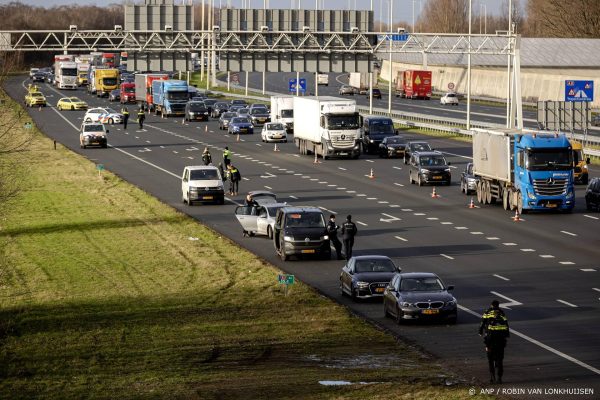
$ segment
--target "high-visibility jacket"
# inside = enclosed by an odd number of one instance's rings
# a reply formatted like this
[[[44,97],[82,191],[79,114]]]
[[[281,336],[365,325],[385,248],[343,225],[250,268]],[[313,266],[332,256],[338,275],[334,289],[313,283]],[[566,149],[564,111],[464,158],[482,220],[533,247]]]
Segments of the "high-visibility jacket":
[[[486,337],[491,338],[505,338],[510,336],[508,320],[506,316],[503,311],[499,309],[489,308],[482,316],[481,323],[479,329],[480,334],[485,334]]]

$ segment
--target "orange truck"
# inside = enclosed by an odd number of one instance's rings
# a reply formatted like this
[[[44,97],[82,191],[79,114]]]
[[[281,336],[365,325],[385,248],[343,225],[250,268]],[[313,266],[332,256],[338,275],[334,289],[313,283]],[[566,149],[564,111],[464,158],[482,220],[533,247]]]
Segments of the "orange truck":
[[[153,109],[152,82],[156,80],[168,80],[168,74],[152,73],[146,74],[135,74],[135,96],[136,100],[140,106],[153,112]]]

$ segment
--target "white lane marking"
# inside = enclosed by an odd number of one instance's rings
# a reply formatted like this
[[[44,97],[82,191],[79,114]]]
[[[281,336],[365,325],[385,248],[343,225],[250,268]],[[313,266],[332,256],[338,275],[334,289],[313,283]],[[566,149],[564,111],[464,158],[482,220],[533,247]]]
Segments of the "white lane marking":
[[[400,219],[400,218],[384,213],[381,214],[386,217],[388,218],[380,218],[379,221],[389,223],[395,221],[399,221]]]
[[[244,180],[248,181],[251,179],[244,177],[241,178]]]
[[[451,165],[450,164],[449,168],[454,169],[456,169],[458,167]]]
[[[434,220],[439,220],[439,218],[435,217],[428,217],[427,220],[436,221]]]
[[[414,210],[410,209],[403,209],[405,208],[401,209],[401,211],[406,212],[411,212]]]
[[[571,307],[574,308],[578,308],[578,306],[572,303],[565,301],[561,299],[556,299],[556,301]]]
[[[263,187],[269,190],[272,190],[272,187],[268,186],[264,185],[266,186]]]
[[[148,140],[145,140],[147,141],[145,142],[150,144],[152,142]]]
[[[356,191],[352,190],[348,190],[345,192],[352,194],[356,193]]]
[[[357,197],[365,197],[368,195],[364,194],[356,194]]]
[[[164,146],[160,146],[161,149],[164,149],[166,147]]]
[[[456,227],[455,228],[455,229],[460,230],[466,230],[469,228],[462,226],[458,226]]]
[[[493,275],[493,276],[506,281],[510,281],[510,279],[500,275],[496,274]]]
[[[266,166],[267,166],[266,162],[262,161],[259,161],[258,164],[262,164]]]
[[[412,215],[419,216],[423,216],[427,214],[425,213],[415,213]]]
[[[394,208],[400,208],[401,206],[396,204],[392,204],[390,205],[389,206],[389,207]]]
[[[597,220],[600,218],[593,216],[589,215],[585,215],[583,216],[591,219]]]
[[[139,149],[138,152],[151,152],[152,150],[147,148],[147,147],[143,149]]]
[[[476,231],[472,231],[471,233],[470,231],[470,234],[475,235],[483,235],[483,232]]]
[[[346,171],[346,168],[340,167],[338,167],[339,170]]]
[[[511,328],[511,334],[515,335],[531,343],[556,355],[567,360],[588,370],[600,376],[600,370],[573,357],[566,354],[543,343],[514,329]],[[481,318],[481,314],[479,314],[459,304],[458,308],[472,315],[479,319]]]
[[[390,202],[386,201],[378,201],[378,204],[387,204]]]
[[[290,170],[286,171],[291,174],[294,174],[296,172],[291,170]]]
[[[310,181],[318,181],[318,178],[311,178]]]
[[[139,137],[137,136],[134,137],[137,139],[139,139]]]
[[[576,263],[569,261],[562,261],[558,263],[561,263],[559,264],[566,265],[573,265]]]
[[[338,187],[335,189],[340,190],[345,190],[348,188],[342,187]]]
[[[371,160],[366,160],[364,161],[372,163],[375,161]]]
[[[598,292],[600,292],[600,288],[591,288],[594,290]]]
[[[174,154],[178,154],[178,152],[174,150],[173,151]]]
[[[262,145],[258,143],[256,143],[256,146],[262,147]]]
[[[377,198],[373,197],[367,197],[367,200],[377,200]]]
[[[300,176],[303,174],[299,173],[294,173],[294,176]]]
[[[279,171],[288,171],[284,168],[278,168]]]
[[[504,303],[500,303],[500,307],[508,309],[512,309],[510,307],[521,305],[524,304],[494,291],[490,291],[490,293],[491,293],[506,300],[508,300],[508,302]]]
[[[356,221],[356,223],[363,226],[367,226],[367,224],[360,221]]]
[[[590,268],[584,268],[580,270],[583,272],[596,272],[596,269]]]
[[[338,185],[334,184],[329,184],[326,186],[331,187],[335,187]]]
[[[319,206],[319,208],[323,210],[332,214],[337,214],[336,212],[328,209],[324,207]]]
[[[401,167],[393,166],[393,168],[398,170],[402,170],[402,168]]]
[[[300,155],[296,154],[292,155],[295,157],[300,157]]]
[[[441,253],[440,256],[442,256],[450,260],[454,260],[454,258],[445,254]]]
[[[298,197],[291,195],[289,197],[296,200],[298,199]]]
[[[404,185],[400,183],[394,183],[394,185],[402,187],[404,187]]]
[[[508,243],[503,243],[503,245],[508,246],[515,246],[518,244],[511,242],[506,242]]]
[[[547,258],[547,259],[551,258],[555,258],[555,256],[547,254],[542,254],[544,255],[538,255],[542,258]]]
[[[566,231],[560,231],[560,232],[565,234],[568,235],[573,236],[577,236],[577,234]]]
[[[276,177],[277,176],[268,172],[265,172],[265,175],[260,175],[260,177],[265,179],[272,178]]]
[[[499,238],[497,237],[486,237],[487,240],[499,240]]]
[[[527,252],[535,252],[535,249],[528,248],[524,248],[519,250],[522,250],[520,251]]]
[[[453,222],[445,221],[440,223],[443,225],[453,225]]]
[[[189,148],[186,148],[186,151],[198,151],[199,149],[197,147],[193,146]]]
[[[447,152],[443,152],[441,153],[451,155],[453,156],[467,159],[471,160],[473,158],[471,157],[465,156],[454,153]]]
[[[408,240],[404,238],[399,236],[395,236],[395,238],[402,241],[407,242]]]

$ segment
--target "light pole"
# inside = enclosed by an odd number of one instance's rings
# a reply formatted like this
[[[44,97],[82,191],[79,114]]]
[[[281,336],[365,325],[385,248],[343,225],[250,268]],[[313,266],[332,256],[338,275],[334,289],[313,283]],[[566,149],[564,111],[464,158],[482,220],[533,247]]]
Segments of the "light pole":
[[[468,62],[467,81],[467,118],[466,129],[470,130],[471,118],[470,114],[471,104],[471,45],[472,23],[472,0],[469,0],[469,6],[468,19],[469,17],[468,26],[469,31],[468,44],[468,53],[467,58]]]
[[[506,127],[510,129],[513,125],[514,121],[511,121],[511,104],[510,106],[511,100],[511,57],[510,50],[507,59],[508,59],[507,64],[507,89],[506,118]],[[509,26],[508,27],[508,33],[510,37],[512,30],[512,0],[509,0],[508,17]],[[510,38],[507,40],[511,40]]]
[[[412,31],[414,34],[415,30],[415,0],[412,0]]]
[[[389,32],[390,32],[388,40],[389,40],[389,71],[388,94],[388,112],[391,116],[392,98],[392,78],[393,74],[392,61],[392,46],[393,24],[393,0],[390,0],[390,23]]]

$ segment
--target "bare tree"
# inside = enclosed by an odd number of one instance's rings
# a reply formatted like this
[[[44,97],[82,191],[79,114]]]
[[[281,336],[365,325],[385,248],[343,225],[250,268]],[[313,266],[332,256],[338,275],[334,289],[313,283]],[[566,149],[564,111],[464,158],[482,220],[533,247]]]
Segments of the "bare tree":
[[[559,0],[528,0],[526,8],[527,13],[527,17],[523,33],[528,36],[549,37],[588,38],[600,38],[600,1],[596,0],[573,0],[569,1]]]
[[[417,23],[421,27],[423,32],[452,33],[464,33],[468,31],[468,0],[429,0],[425,5]]]

